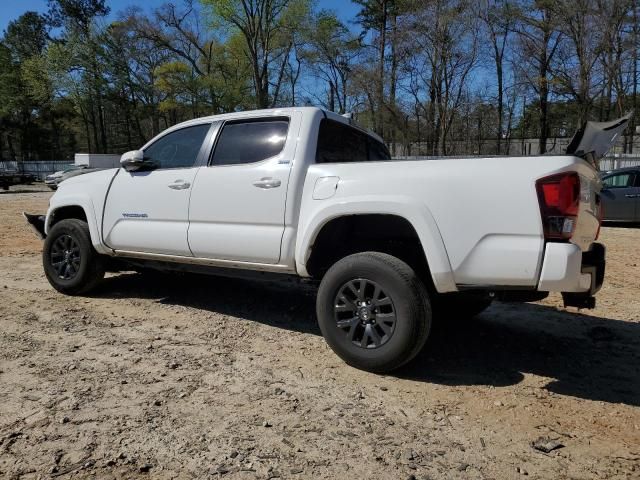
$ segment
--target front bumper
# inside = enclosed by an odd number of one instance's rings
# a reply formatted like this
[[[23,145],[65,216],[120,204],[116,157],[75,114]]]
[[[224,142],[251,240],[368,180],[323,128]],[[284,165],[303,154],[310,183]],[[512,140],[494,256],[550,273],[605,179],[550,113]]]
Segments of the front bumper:
[[[30,214],[23,212],[23,216],[26,220],[29,225],[36,235],[43,241],[46,237],[45,229],[46,215]]]
[[[575,306],[581,308],[592,308],[596,305],[594,296],[602,286],[604,278],[606,262],[605,258],[606,250],[602,244],[594,243],[588,252],[583,252],[575,245],[567,243],[547,243],[538,287],[538,291],[562,292],[565,306]]]

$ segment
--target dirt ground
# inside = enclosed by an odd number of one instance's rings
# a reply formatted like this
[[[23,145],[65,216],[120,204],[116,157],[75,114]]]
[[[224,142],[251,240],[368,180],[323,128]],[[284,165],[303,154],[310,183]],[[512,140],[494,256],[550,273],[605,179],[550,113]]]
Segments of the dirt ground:
[[[391,376],[371,375],[346,366],[327,348],[314,321],[314,293],[292,285],[273,285],[196,276],[145,276],[133,273],[111,275],[92,297],[64,297],[50,288],[41,271],[40,242],[24,224],[20,211],[45,212],[50,192],[29,191],[0,193],[0,478],[272,478],[453,479],[568,478],[575,479],[640,478],[640,229],[604,228],[601,237],[608,249],[607,277],[595,311],[563,310],[559,295],[532,305],[495,304],[471,324],[438,324],[423,352],[407,367]],[[540,436],[563,445],[547,454],[531,446]]]

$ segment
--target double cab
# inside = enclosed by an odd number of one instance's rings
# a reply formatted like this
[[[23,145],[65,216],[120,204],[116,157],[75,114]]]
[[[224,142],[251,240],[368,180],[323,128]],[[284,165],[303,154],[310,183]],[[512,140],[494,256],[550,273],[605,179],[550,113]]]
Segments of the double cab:
[[[571,152],[564,155],[393,160],[382,139],[341,115],[311,107],[240,112],[195,119],[167,129],[138,150],[123,154],[120,168],[104,170],[69,179],[53,194],[46,216],[26,215],[44,238],[43,271],[53,287],[64,294],[79,295],[94,289],[109,269],[191,270],[223,275],[261,272],[265,278],[295,276],[317,285],[317,319],[328,345],[350,365],[374,372],[390,371],[410,361],[425,344],[434,318],[453,319],[478,315],[496,298],[527,301],[542,298],[550,292],[562,292],[566,305],[591,308],[604,276],[604,247],[596,241],[600,227],[600,178],[591,157],[603,155],[602,144],[610,144],[625,123],[580,133]]]

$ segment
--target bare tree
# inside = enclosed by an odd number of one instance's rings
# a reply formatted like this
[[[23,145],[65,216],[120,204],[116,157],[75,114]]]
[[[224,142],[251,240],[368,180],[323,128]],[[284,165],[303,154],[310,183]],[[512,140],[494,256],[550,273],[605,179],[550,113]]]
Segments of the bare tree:
[[[479,16],[482,20],[489,35],[490,49],[490,54],[494,62],[497,86],[497,111],[496,154],[502,153],[502,140],[504,133],[504,96],[505,88],[504,84],[505,70],[504,66],[506,49],[511,31],[513,27],[513,14],[511,6],[508,0],[483,0],[479,5]]]
[[[414,17],[413,31],[415,35],[417,57],[413,63],[423,63],[427,66],[421,72],[428,94],[426,114],[427,121],[434,135],[431,145],[431,154],[445,155],[447,151],[447,139],[470,74],[477,64],[479,43],[477,19],[466,2],[443,0],[436,0],[424,6]]]
[[[576,102],[578,108],[577,127],[584,123],[588,118],[595,99],[601,95],[604,88],[603,75],[596,69],[600,51],[604,44],[602,19],[596,15],[596,0],[557,0],[552,8],[559,22],[558,27],[563,33],[566,40],[558,52],[558,67],[555,71],[559,93],[567,95]]]
[[[547,141],[549,134],[549,112],[550,76],[552,72],[552,63],[561,43],[563,36],[559,29],[559,20],[553,8],[555,0],[541,0],[533,3],[528,2],[520,7],[517,12],[516,32],[519,39],[518,58],[515,64],[527,83],[536,92],[539,114],[538,125],[539,153],[545,153],[547,149]]]

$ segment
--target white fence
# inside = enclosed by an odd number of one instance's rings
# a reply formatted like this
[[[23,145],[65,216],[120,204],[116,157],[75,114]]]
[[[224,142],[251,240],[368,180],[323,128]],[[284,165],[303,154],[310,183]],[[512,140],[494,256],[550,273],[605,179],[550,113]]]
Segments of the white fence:
[[[17,171],[26,174],[34,175],[37,179],[42,180],[48,175],[62,169],[66,166],[73,163],[73,161],[63,160],[54,160],[52,161],[26,161],[22,162],[12,161],[0,161],[0,171]]]
[[[640,164],[640,156],[630,155],[619,155],[621,156],[610,157],[606,157],[600,160],[600,170],[605,171],[628,167],[639,166]]]
[[[600,171],[607,171],[627,167],[640,166],[640,155],[632,155],[621,154],[614,156],[602,158],[599,163]],[[457,155],[455,156],[395,156],[392,158],[399,160],[420,160],[443,159],[468,158],[470,157],[487,158],[496,157],[491,155]]]

